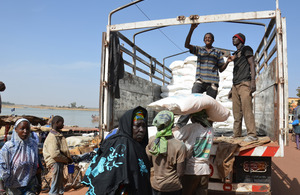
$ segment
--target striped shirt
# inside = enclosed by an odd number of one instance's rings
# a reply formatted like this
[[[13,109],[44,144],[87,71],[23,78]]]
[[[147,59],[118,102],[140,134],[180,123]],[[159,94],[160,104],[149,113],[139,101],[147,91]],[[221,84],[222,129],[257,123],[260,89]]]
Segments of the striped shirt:
[[[219,82],[219,74],[218,69],[224,65],[224,61],[223,59],[222,52],[219,50],[213,47],[211,49],[208,53],[205,47],[193,46],[193,44],[191,50],[190,48],[190,53],[195,54],[197,57],[196,79],[196,80],[200,79],[202,82],[218,84]],[[213,70],[215,66],[216,71],[213,71]]]

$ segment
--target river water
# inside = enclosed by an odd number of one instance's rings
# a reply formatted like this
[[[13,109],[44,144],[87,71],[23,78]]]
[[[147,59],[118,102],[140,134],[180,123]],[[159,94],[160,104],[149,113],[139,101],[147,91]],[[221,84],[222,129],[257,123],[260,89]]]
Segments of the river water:
[[[98,111],[94,111],[76,110],[68,110],[48,109],[43,109],[26,107],[24,108],[15,108],[15,111],[10,111],[13,109],[9,108],[3,108],[2,106],[2,110],[1,115],[9,115],[14,114],[19,116],[24,115],[30,115],[40,117],[49,117],[52,115],[59,115],[63,117],[64,119],[64,125],[68,126],[72,126],[76,125],[80,127],[91,127],[93,128],[98,126],[98,122],[92,122],[92,115],[98,115]]]

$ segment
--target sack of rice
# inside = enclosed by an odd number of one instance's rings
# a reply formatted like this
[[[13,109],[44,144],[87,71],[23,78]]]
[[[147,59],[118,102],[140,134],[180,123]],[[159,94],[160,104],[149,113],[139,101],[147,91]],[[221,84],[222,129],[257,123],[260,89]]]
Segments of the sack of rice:
[[[169,68],[172,70],[179,68],[182,68],[184,64],[184,61],[178,60],[177,61],[173,61],[170,65]]]
[[[221,122],[226,121],[230,114],[230,110],[221,105],[220,103],[211,97],[207,95],[196,93],[192,93],[194,94],[183,95],[179,95],[167,97],[152,103],[147,106],[152,109],[157,111],[166,110],[166,109],[171,111],[175,114],[183,115],[195,113],[205,109],[208,116],[209,116],[209,120],[211,120],[217,122]]]

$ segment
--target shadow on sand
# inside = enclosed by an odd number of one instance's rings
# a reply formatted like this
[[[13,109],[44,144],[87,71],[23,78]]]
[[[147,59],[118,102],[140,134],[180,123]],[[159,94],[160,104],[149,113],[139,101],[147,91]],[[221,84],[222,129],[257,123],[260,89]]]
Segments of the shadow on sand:
[[[272,165],[272,178],[271,183],[272,195],[284,195],[282,194],[291,195],[299,195],[300,193],[300,187],[298,179],[294,178],[293,179],[289,178],[287,174],[285,173],[273,162]]]

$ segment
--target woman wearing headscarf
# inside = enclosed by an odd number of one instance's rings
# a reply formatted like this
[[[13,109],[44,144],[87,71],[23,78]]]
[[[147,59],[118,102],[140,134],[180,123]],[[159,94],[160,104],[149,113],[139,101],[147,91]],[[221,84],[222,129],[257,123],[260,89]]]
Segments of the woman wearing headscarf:
[[[104,140],[86,172],[83,183],[89,186],[88,195],[117,195],[121,194],[138,195],[151,195],[150,174],[150,170],[149,161],[146,154],[145,149],[148,142],[147,115],[147,111],[139,106],[128,111],[119,119],[119,128],[109,135],[109,137]]]
[[[182,195],[182,185],[180,180],[184,173],[185,167],[186,148],[184,143],[174,138],[172,133],[172,129],[174,122],[174,114],[170,111],[165,110],[158,113],[155,117],[152,124],[157,127],[157,131],[156,136],[151,137],[148,146],[146,147],[146,151],[149,158],[153,165],[154,173],[152,178],[151,176],[151,183],[153,191],[153,195]]]
[[[31,136],[30,129],[30,122],[26,119],[22,118],[24,119],[20,119],[15,123],[12,135],[11,140],[6,142],[0,152],[0,194],[23,195],[31,195],[39,193],[40,189],[39,181],[41,181],[37,177],[39,163],[38,156],[38,144],[35,138]],[[5,192],[4,188],[8,189]]]

